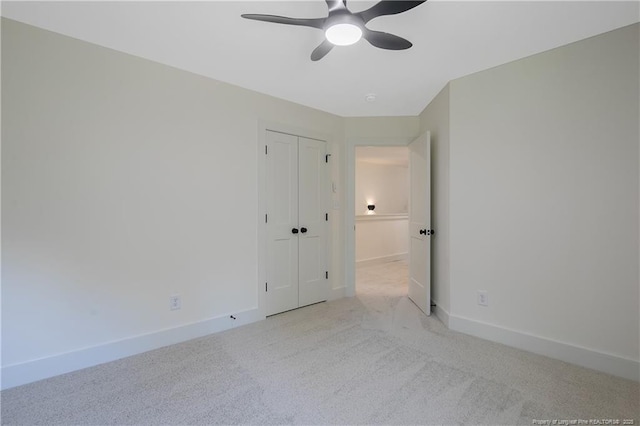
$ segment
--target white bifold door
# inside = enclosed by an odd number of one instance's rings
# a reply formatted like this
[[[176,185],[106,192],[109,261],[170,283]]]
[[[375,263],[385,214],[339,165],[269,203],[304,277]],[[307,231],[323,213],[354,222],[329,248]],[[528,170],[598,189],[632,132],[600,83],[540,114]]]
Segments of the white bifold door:
[[[426,315],[430,315],[430,247],[432,231],[430,227],[430,134],[426,132],[412,142],[409,146],[410,201],[409,210],[409,230],[410,234],[409,257],[409,271],[410,269],[408,296]]]
[[[265,218],[267,239],[266,256],[266,316],[327,300],[329,292],[326,245],[328,217],[327,202],[327,171],[326,142],[267,130],[265,151],[266,157],[266,182],[267,210]]]

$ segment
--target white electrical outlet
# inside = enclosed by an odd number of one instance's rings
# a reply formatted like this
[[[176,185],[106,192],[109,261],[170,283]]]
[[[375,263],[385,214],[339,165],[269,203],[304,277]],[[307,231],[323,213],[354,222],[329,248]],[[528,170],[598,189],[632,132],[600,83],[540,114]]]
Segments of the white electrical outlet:
[[[181,297],[178,295],[171,295],[169,301],[169,306],[170,310],[177,310],[181,309]]]
[[[478,291],[477,300],[478,305],[484,306],[488,306],[489,304],[489,299],[488,292],[486,291]]]

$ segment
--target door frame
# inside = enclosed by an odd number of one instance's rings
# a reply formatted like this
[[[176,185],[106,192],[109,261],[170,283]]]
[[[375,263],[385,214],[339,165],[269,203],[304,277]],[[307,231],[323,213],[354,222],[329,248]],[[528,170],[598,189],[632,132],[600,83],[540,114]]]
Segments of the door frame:
[[[385,137],[383,138],[357,138],[345,140],[346,162],[346,178],[345,187],[346,191],[345,210],[345,262],[344,266],[345,272],[344,280],[345,286],[345,296],[350,297],[355,296],[355,186],[355,178],[356,162],[355,147],[360,146],[391,147],[403,146],[407,147],[416,137]]]
[[[257,284],[255,288],[257,292],[258,314],[262,319],[266,319],[266,298],[265,285],[266,281],[267,239],[265,218],[266,210],[266,161],[265,150],[267,130],[313,139],[325,141],[327,149],[327,154],[331,155],[331,148],[333,147],[332,138],[329,134],[314,131],[283,123],[265,120],[258,120],[257,151],[257,212],[256,216],[257,222]],[[331,291],[333,277],[331,259],[331,248],[334,237],[331,232],[331,227],[327,224],[327,237],[325,250],[329,278],[326,283]],[[329,193],[331,178],[330,169],[326,174],[327,192],[324,200],[326,211],[330,213]],[[330,214],[329,221],[333,220]]]

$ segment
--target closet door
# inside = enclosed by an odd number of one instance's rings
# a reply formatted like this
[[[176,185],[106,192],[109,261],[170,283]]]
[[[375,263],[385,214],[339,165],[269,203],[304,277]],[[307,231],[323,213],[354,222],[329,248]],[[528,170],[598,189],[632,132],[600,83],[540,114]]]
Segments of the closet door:
[[[326,206],[327,186],[326,142],[299,137],[298,151],[299,159],[299,190],[299,223],[300,227],[299,242],[299,307],[327,300],[329,291],[328,283],[326,255],[327,239],[327,210]]]
[[[267,143],[266,169],[267,221],[266,231],[267,239],[266,262],[267,291],[266,304],[266,316],[271,315],[298,307],[298,247],[299,243],[298,214],[298,137],[275,132],[267,131],[266,139]]]

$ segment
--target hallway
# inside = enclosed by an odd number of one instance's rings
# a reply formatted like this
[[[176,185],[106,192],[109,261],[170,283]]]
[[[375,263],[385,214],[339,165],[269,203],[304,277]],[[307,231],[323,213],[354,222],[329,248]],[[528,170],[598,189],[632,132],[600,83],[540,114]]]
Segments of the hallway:
[[[368,311],[368,320],[375,321],[376,327],[396,333],[418,332],[425,329],[433,332],[442,333],[448,331],[444,325],[433,315],[429,318],[407,297],[408,285],[408,262],[403,260],[356,267],[356,298],[360,300]]]
[[[408,262],[404,260],[383,263],[356,267],[356,292],[358,296],[369,297],[378,296],[395,298],[407,295],[408,281]]]

